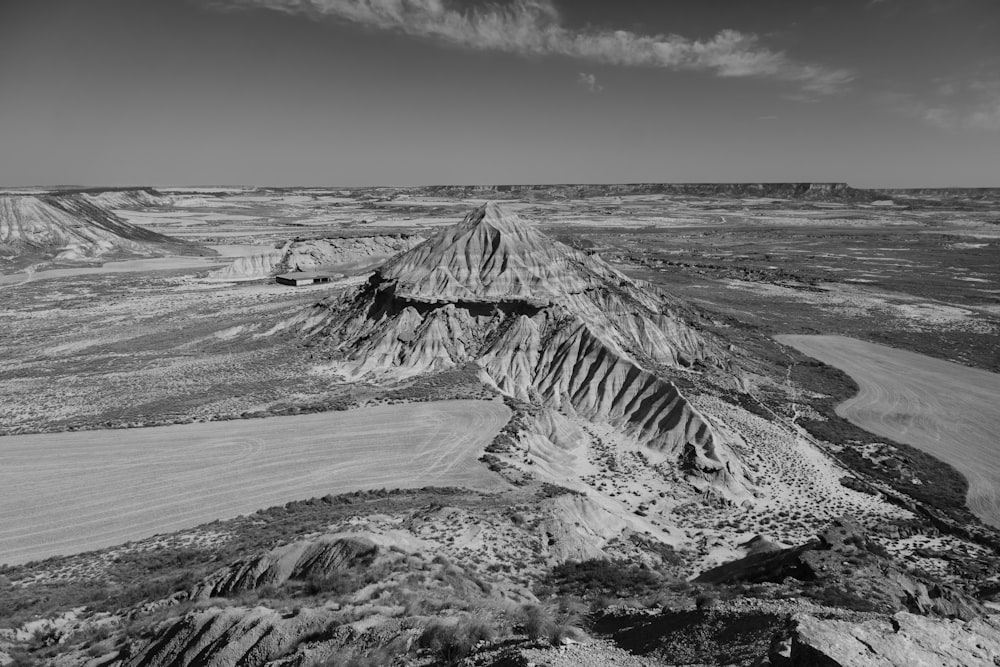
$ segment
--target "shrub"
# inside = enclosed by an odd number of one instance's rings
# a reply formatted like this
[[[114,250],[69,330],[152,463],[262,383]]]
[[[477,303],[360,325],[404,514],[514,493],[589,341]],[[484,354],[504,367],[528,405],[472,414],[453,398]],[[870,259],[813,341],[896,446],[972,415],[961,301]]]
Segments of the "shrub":
[[[878,611],[880,607],[868,600],[857,596],[852,593],[833,585],[829,585],[821,589],[812,589],[808,594],[823,605],[833,607],[849,609],[857,611]]]
[[[575,613],[565,610],[557,615],[545,607],[537,604],[527,604],[520,607],[521,624],[526,635],[533,640],[544,640],[554,646],[558,645],[566,638],[575,638],[580,634],[576,626],[579,620]]]
[[[577,639],[579,635],[578,629],[568,624],[557,623],[553,625],[548,634],[547,638],[550,644],[554,646],[558,646],[562,644],[564,639]]]
[[[307,595],[314,596],[326,593],[330,593],[336,595],[345,595],[356,591],[362,586],[362,582],[356,577],[348,573],[336,572],[328,574],[311,576],[305,580],[305,585],[303,590]]]
[[[468,656],[478,642],[492,640],[496,635],[496,628],[488,618],[476,616],[455,622],[435,621],[428,625],[418,639],[418,646],[431,650],[438,660],[444,665],[455,665]]]
[[[719,600],[718,596],[710,592],[699,593],[695,598],[696,609],[703,611],[713,608],[718,604]]]
[[[418,639],[418,646],[431,650],[442,664],[449,665],[455,665],[470,654],[473,644],[469,637],[461,632],[458,625],[435,621],[427,627]]]
[[[527,604],[521,608],[522,625],[525,633],[529,638],[535,640],[544,638],[549,636],[555,624],[550,614],[541,605]]]
[[[496,635],[496,630],[492,623],[488,619],[481,617],[473,617],[464,625],[464,632],[473,645],[481,641],[490,641],[494,639]]]
[[[636,566],[624,561],[611,561],[600,559],[594,559],[581,562],[569,561],[553,568],[546,582],[565,594],[574,594],[586,598],[591,598],[601,595],[613,595],[620,598],[639,596],[658,590],[662,585],[662,578],[656,573],[642,566]]]

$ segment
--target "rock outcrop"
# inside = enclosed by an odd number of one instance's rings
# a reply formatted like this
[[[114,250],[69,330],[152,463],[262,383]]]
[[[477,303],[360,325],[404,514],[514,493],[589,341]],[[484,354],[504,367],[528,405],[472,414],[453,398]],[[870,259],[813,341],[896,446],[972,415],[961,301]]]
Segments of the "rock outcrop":
[[[250,559],[238,562],[214,573],[197,584],[190,593],[192,598],[204,598],[233,596],[268,585],[278,586],[290,580],[306,580],[325,577],[356,567],[362,567],[372,561],[378,554],[378,547],[370,540],[360,537],[343,537],[329,540],[295,542]]]
[[[129,667],[152,667],[210,665],[217,667],[233,667],[237,665],[262,665],[285,654],[299,644],[304,637],[315,636],[330,629],[332,622],[331,613],[322,609],[303,609],[290,616],[261,606],[251,609],[236,607],[222,609],[213,607],[203,611],[192,612],[163,628],[157,637],[123,663]]]
[[[342,298],[322,302],[287,324],[297,327],[335,360],[343,376],[354,379],[402,378],[451,368],[471,362],[478,364],[483,381],[518,399],[533,401],[590,420],[611,423],[648,448],[678,462],[691,476],[732,496],[747,497],[753,484],[733,448],[743,444],[722,438],[707,418],[694,409],[668,377],[670,373],[726,364],[726,355],[718,344],[691,325],[684,305],[617,271],[596,256],[584,254],[552,240],[491,202],[471,212],[465,220],[383,265],[346,304]]]
[[[901,568],[885,551],[867,538],[860,526],[848,519],[840,519],[815,540],[794,548],[753,554],[706,571],[696,578],[697,582],[715,584],[782,582],[789,579],[813,583],[821,598],[827,595],[834,604],[846,603],[882,611],[906,611],[918,614],[948,618],[971,619],[983,616],[984,610],[978,601],[956,588],[930,580]]]
[[[281,248],[271,248],[254,255],[237,258],[230,265],[209,273],[207,278],[213,280],[239,281],[264,279],[282,273],[312,271],[327,268],[335,270],[348,270],[373,266],[399,253],[409,250],[424,240],[418,236],[401,234],[343,238],[319,239],[287,242]]]
[[[105,190],[99,191],[91,190],[81,191],[83,195],[92,202],[106,209],[139,209],[162,206],[170,204],[170,198],[150,188],[136,188],[121,190]]]
[[[969,667],[973,666],[994,667],[1000,664],[1000,627],[994,622],[979,619],[970,621],[932,619],[901,611],[891,617],[876,618],[864,621],[820,618],[807,614],[798,614],[793,617],[790,630],[772,649],[768,664],[777,667],[912,667],[922,665]]]
[[[164,619],[149,628],[119,655],[129,667],[217,665],[222,667],[271,664],[289,667],[312,664],[345,664],[345,656],[366,652],[391,643],[408,647],[420,632],[421,622],[399,616],[405,609],[397,605],[400,599],[414,600],[414,609],[450,609],[460,604],[476,607],[500,599],[493,586],[442,557],[426,557],[408,547],[424,543],[397,531],[382,533],[338,533],[284,545],[259,556],[239,561],[204,578],[191,591],[173,596],[184,607],[160,606]],[[282,611],[270,610],[280,600]],[[246,600],[262,601],[258,607]],[[445,511],[441,506],[426,511]]]
[[[49,260],[62,261],[76,261],[96,258],[116,252],[144,256],[163,254],[203,254],[212,252],[191,243],[160,234],[129,223],[95,201],[89,194],[53,194],[37,196],[0,196],[0,261],[13,265]]]

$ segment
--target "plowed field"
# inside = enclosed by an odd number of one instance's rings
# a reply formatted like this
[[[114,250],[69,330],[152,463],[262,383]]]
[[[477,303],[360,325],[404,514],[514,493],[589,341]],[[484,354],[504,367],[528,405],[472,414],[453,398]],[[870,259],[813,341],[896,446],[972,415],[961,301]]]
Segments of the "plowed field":
[[[970,487],[967,502],[970,509],[986,523],[1000,528],[1000,375],[907,351],[840,336],[785,335],[777,337],[779,341],[849,374],[860,386],[859,394],[836,407],[838,414],[871,432],[921,449],[952,465],[968,479]]]
[[[364,489],[435,486],[496,487],[502,483],[476,459],[510,416],[509,410],[502,402],[462,400],[381,406],[348,411],[147,428],[0,437],[0,563],[15,564],[54,555],[76,553],[189,527],[219,518],[228,518],[294,500]]]

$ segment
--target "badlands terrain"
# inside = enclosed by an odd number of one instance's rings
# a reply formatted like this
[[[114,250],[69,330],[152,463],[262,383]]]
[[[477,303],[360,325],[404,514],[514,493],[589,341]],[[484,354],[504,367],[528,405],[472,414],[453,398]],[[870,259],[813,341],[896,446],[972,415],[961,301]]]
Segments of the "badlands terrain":
[[[866,191],[839,184],[649,185],[331,189],[179,188],[0,192],[0,288],[5,326],[0,332],[0,516],[0,624],[0,663],[76,665],[349,665],[1000,664],[1000,518],[996,502],[1000,379],[1000,191]],[[319,272],[331,281],[297,288],[275,283],[274,275]]]

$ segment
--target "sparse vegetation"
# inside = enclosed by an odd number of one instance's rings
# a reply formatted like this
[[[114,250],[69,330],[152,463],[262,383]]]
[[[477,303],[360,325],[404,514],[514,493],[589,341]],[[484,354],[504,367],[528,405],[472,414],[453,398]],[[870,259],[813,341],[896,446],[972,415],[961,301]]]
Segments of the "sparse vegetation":
[[[663,577],[644,566],[638,566],[622,561],[614,561],[602,559],[594,559],[581,562],[569,561],[554,567],[546,580],[546,584],[561,595],[572,595],[585,599],[591,599],[597,596],[613,596],[621,598],[639,597],[656,591],[664,582]]]

